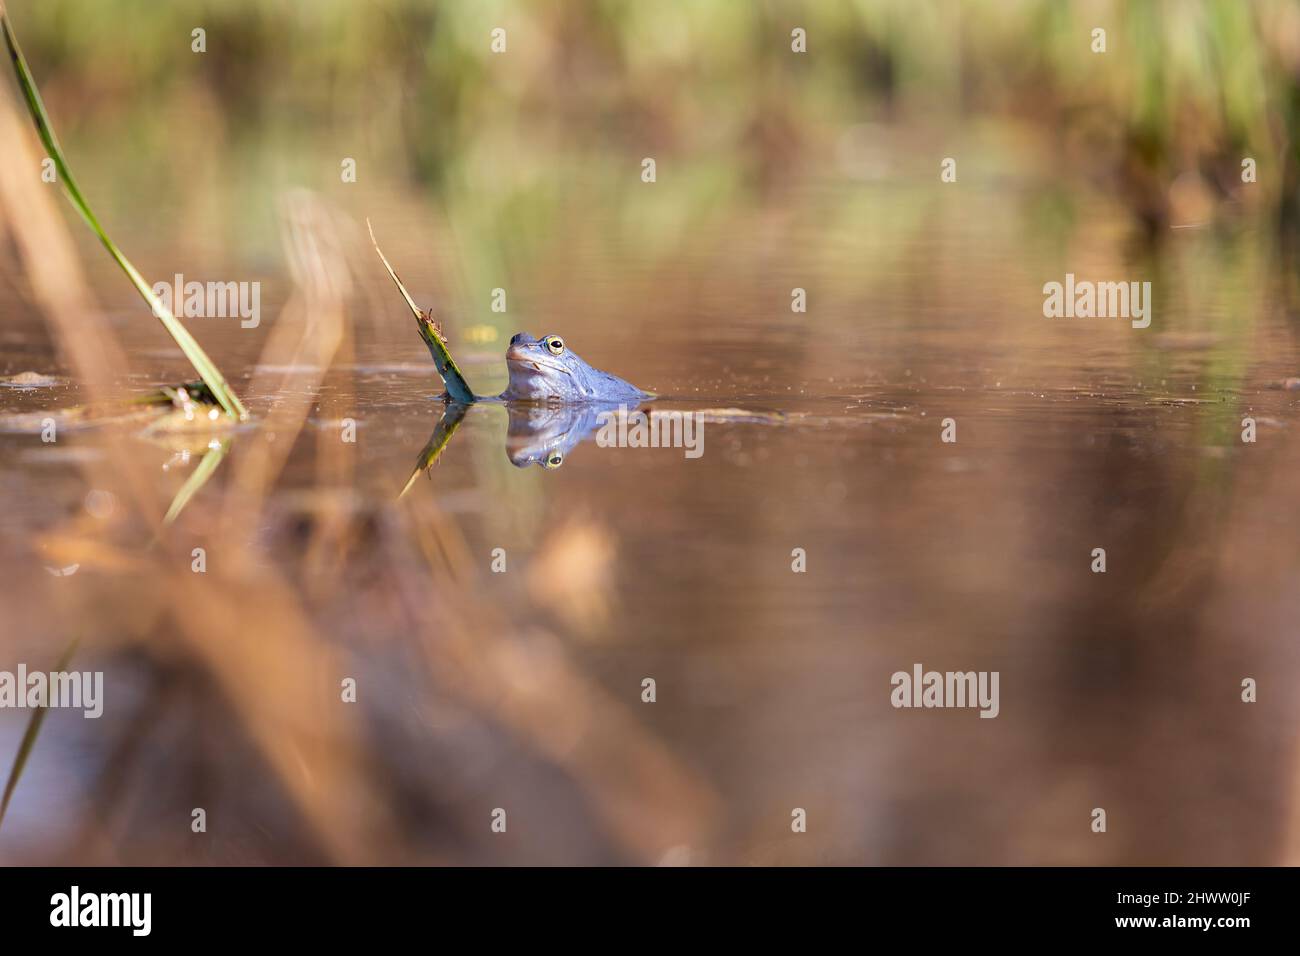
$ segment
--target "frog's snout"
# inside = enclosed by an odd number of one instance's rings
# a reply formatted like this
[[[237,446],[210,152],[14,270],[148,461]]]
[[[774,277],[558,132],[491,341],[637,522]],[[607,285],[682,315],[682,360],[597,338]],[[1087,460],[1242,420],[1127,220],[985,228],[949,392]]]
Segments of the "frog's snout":
[[[545,361],[539,341],[524,333],[517,333],[512,338],[506,350],[506,356],[507,362],[522,365],[536,372],[542,371],[541,366],[555,367],[551,362]]]
[[[536,345],[535,340],[525,333],[520,332],[515,334],[510,341],[506,353],[507,360],[520,361],[526,358],[531,346]]]

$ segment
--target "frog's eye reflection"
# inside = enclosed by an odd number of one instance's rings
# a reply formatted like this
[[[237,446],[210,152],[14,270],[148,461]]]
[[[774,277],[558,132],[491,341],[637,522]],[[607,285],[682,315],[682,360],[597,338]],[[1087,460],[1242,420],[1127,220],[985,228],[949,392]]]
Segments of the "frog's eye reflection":
[[[562,464],[564,459],[562,455],[555,453],[544,462],[544,468],[551,469],[559,468]]]
[[[545,343],[549,351],[553,354],[558,356],[564,353],[565,347],[562,339],[558,337],[552,336],[547,338]]]

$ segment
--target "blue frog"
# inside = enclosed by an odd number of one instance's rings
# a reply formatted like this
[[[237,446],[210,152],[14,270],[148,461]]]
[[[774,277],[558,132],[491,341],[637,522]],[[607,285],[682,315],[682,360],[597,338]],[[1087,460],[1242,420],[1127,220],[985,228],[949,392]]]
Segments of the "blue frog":
[[[569,348],[559,335],[549,334],[536,340],[524,332],[512,337],[506,352],[506,358],[509,374],[509,385],[499,398],[509,402],[524,402],[580,404],[638,403],[654,396],[618,377],[591,366]]]

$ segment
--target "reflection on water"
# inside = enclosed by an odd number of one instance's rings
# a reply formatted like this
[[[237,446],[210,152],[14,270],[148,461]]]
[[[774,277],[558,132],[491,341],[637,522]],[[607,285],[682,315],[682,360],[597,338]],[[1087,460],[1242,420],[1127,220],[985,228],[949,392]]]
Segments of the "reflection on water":
[[[601,425],[601,414],[608,416],[619,411],[619,405],[585,403],[581,405],[550,406],[544,405],[513,405],[508,409],[509,421],[506,442],[506,453],[512,464],[521,468],[536,464],[548,469],[560,468],[571,451]]]
[[[342,351],[315,391],[308,366],[265,366],[282,384],[264,392],[233,374],[262,423],[187,457],[140,431],[74,430],[52,446],[30,433],[3,434],[3,667],[49,665],[76,638],[76,666],[105,671],[107,708],[99,721],[51,712],[0,831],[5,862],[470,862],[1267,863],[1296,858],[1294,684],[1300,446],[1293,438],[1300,350],[1269,242],[1257,232],[1180,234],[1156,257],[1084,235],[1072,240],[1071,270],[1152,277],[1155,321],[1144,332],[1119,321],[1043,319],[1041,284],[1066,274],[1065,257],[978,196],[882,240],[862,227],[891,200],[844,185],[833,203],[819,188],[759,223],[732,223],[647,272],[633,247],[571,245],[575,261],[512,291],[511,324],[559,331],[597,367],[615,367],[677,407],[755,409],[751,418],[712,418],[699,460],[672,449],[588,447],[598,407],[446,406],[421,342],[361,243],[348,255],[360,281]],[[890,675],[913,667],[1000,671],[1001,715],[892,709]],[[0,370],[62,376],[35,315],[8,291]],[[445,327],[478,390],[500,391],[504,342],[460,343],[454,314]],[[260,338],[217,327],[199,330],[224,368],[253,369]],[[61,380],[48,388],[5,390],[4,411],[28,413],[81,400],[77,384]],[[172,354],[132,350],[133,389],[184,378]],[[415,229],[404,275],[417,296],[430,292]],[[159,339],[135,313],[114,320],[129,348]],[[26,726],[24,715],[0,712],[4,769]],[[301,431],[277,432],[275,409],[301,401],[308,417]],[[109,464],[122,454],[145,480],[135,485]],[[1109,833],[1090,832],[1092,808],[1107,808]],[[809,312],[789,311],[794,287],[808,290]],[[207,809],[208,833],[191,833],[192,808]],[[1259,681],[1259,703],[1240,702],[1246,677]],[[808,833],[790,832],[794,807],[808,811]],[[493,809],[508,811],[508,833],[490,832]],[[356,680],[356,704],[340,699],[344,680]]]
[[[508,428],[505,438],[505,452],[511,463],[520,468],[538,464],[549,471],[561,467],[571,450],[594,432],[602,423],[601,415],[618,414],[619,404],[597,403],[502,403],[486,402],[476,405],[477,409],[503,408],[508,418]],[[418,475],[436,463],[472,406],[448,401],[427,444],[418,457],[414,471],[403,493],[408,490]]]

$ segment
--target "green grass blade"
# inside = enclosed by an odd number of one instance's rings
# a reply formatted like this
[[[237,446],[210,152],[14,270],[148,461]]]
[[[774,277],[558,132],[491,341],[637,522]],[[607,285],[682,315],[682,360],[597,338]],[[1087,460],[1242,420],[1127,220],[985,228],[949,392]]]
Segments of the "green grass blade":
[[[439,334],[430,314],[419,309],[377,244],[371,224],[367,218],[367,224],[374,247],[383,264],[414,315],[421,336],[430,350],[437,369],[452,400],[461,403],[471,403],[475,401],[475,396]]]
[[[21,52],[6,10],[0,1],[0,21],[11,60],[28,108],[41,140],[54,163],[61,183],[71,202],[159,319],[228,415],[237,420],[247,420],[247,412],[218,369],[180,321],[176,318],[112,241],[95,217],[68,168],[26,61]]]
[[[47,712],[47,708],[41,707],[34,711],[29,721],[12,765],[0,803],[0,826],[2,824],[14,791],[25,767],[28,758],[36,740]]]
[[[431,467],[439,458],[464,418],[468,408],[465,404],[455,403],[448,405],[427,444],[421,452],[416,465],[398,497],[403,497],[410,489],[419,475]]]
[[[2,824],[13,794],[34,746],[47,713],[48,707],[38,707],[33,713],[22,738],[3,791],[3,795],[0,799],[0,826]],[[80,640],[75,638],[66,649],[54,669],[58,671],[65,671],[72,658]]]
[[[209,448],[175,496],[164,518],[164,525],[172,524],[193,497],[208,481],[228,451],[230,440],[226,439],[215,446]]]

